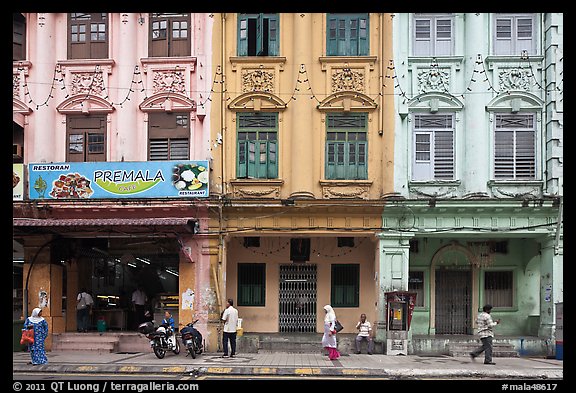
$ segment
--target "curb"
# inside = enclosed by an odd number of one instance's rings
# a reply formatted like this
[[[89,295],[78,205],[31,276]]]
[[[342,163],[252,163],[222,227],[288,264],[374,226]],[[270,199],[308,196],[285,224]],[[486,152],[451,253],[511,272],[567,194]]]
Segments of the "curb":
[[[13,368],[13,374],[24,373],[32,373],[93,374],[117,374],[117,373],[138,375],[157,374],[191,375],[195,377],[206,375],[215,376],[245,375],[260,376],[302,376],[345,377],[403,379],[411,379],[430,378],[435,379],[466,378],[475,379],[482,378],[505,379],[563,380],[563,372],[551,370],[547,372],[540,370],[530,373],[523,371],[506,370],[482,371],[472,371],[468,369],[439,370],[411,369],[404,368],[396,369],[376,369],[333,367],[329,368],[317,367],[253,367],[241,366],[231,367],[213,366],[201,367],[179,366],[163,366],[105,365],[52,365],[48,364],[35,366],[15,364]]]

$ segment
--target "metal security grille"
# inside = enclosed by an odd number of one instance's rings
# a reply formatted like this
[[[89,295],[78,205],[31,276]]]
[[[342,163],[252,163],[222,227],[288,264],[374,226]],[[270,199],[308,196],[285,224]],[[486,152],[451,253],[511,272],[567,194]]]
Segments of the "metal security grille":
[[[471,303],[471,278],[470,271],[446,270],[436,270],[435,279],[436,288],[435,292],[436,296],[435,318],[436,334],[472,334]]]
[[[280,265],[279,306],[279,332],[316,332],[316,310],[317,296],[316,292],[317,278],[317,272],[316,265],[312,264]]]

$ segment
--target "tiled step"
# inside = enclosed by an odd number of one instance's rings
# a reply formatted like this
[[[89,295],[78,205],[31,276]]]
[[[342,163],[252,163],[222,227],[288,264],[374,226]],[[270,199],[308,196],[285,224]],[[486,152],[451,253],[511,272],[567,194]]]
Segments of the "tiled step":
[[[52,343],[52,351],[75,351],[118,352],[118,337],[114,335],[109,335],[94,333],[65,333],[63,334],[55,334]]]
[[[468,357],[471,352],[481,346],[481,344],[478,340],[477,342],[459,342],[449,343],[448,347],[448,351],[450,356],[459,357]],[[517,351],[512,344],[504,343],[493,343],[493,357],[520,357]]]

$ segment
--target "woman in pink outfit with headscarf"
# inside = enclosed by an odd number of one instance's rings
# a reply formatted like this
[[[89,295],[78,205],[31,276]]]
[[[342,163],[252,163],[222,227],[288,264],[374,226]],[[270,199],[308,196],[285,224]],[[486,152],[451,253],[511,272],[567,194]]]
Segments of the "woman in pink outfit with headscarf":
[[[335,325],[336,317],[335,313],[333,309],[330,305],[325,305],[324,309],[326,313],[324,321],[324,334],[322,338],[322,346],[329,351],[329,360],[335,360],[339,358],[340,354],[337,349],[337,345]]]

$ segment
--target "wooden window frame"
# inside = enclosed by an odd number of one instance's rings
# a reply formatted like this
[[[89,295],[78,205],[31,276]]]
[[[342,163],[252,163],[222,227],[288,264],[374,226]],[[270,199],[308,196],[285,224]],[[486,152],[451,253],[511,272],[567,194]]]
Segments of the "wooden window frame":
[[[266,263],[238,263],[237,268],[237,275],[238,279],[237,284],[237,306],[262,307],[266,306]],[[253,274],[250,278],[261,282],[257,283],[253,282],[247,283],[244,280],[249,273],[245,270],[250,268],[253,269]],[[248,300],[244,294],[246,289],[250,294],[249,298]],[[256,289],[261,293],[258,296],[253,294]]]
[[[108,58],[110,34],[109,33],[109,14],[105,13],[86,13],[90,17],[85,19],[77,18],[75,15],[80,13],[68,13],[67,19],[68,27],[68,59],[104,59]],[[84,40],[78,41],[73,39],[77,33],[84,35]],[[97,38],[92,36],[94,26],[96,29]],[[105,34],[104,39],[99,39],[99,34]],[[78,31],[73,27],[79,26]]]
[[[327,13],[326,40],[326,56],[368,56],[370,53],[370,40],[369,13],[343,13],[339,14]],[[356,30],[356,37],[353,37],[353,30]],[[344,36],[342,38],[342,31]]]
[[[455,127],[455,113],[445,113],[440,115],[424,114],[415,114],[412,129],[412,146],[413,150],[412,159],[412,173],[411,178],[415,181],[438,180],[454,180],[456,176]],[[428,126],[418,127],[418,121],[420,117],[426,120],[438,116],[451,116],[451,127],[440,127]],[[432,175],[426,178],[418,176],[416,167],[419,162],[425,162],[429,162],[431,174]],[[443,135],[451,134],[452,144],[450,153],[446,148],[440,151],[441,147],[439,142]],[[418,144],[422,144],[427,142],[417,140],[419,136],[425,135],[429,136],[428,142],[429,146],[428,151],[418,150]],[[419,153],[429,153],[429,159],[427,160],[417,158]],[[451,154],[451,159],[443,158],[445,154]],[[451,173],[451,176],[442,176],[442,172]]]
[[[149,13],[149,40],[148,53],[149,57],[183,57],[191,55],[191,23],[192,19],[190,13]],[[156,24],[165,22],[165,37],[154,37],[154,31],[162,29],[156,29]],[[182,32],[185,31],[186,36],[185,38],[173,36],[177,32]],[[181,27],[182,23],[186,23],[186,28]]]
[[[278,178],[279,148],[278,113],[245,112],[241,112],[237,114],[237,157],[236,162],[237,174],[237,178],[266,179],[274,179]],[[259,115],[274,116],[274,127],[243,127],[241,124],[243,117],[253,116],[258,117]],[[254,133],[255,139],[250,139]],[[275,134],[274,139],[268,139]],[[264,145],[265,151],[261,150]],[[263,163],[262,157],[266,158]]]
[[[337,113],[331,113],[326,116],[325,172],[325,178],[328,180],[368,180],[368,114],[363,112],[349,114]],[[340,116],[360,119],[363,118],[364,127],[347,127],[343,125],[335,126],[329,125],[333,118],[335,120]],[[365,135],[363,140],[354,139],[353,136],[357,137],[360,133]],[[329,139],[331,134],[336,134],[336,140]],[[363,153],[363,161],[360,161]]]
[[[331,264],[331,303],[332,307],[345,307],[350,308],[355,307],[359,307],[360,287],[360,264]],[[345,286],[352,287],[352,289],[343,288],[343,297],[352,296],[353,300],[350,302],[346,302],[342,299],[338,299],[338,286],[342,287]],[[350,281],[346,283],[336,282],[343,277]],[[354,292],[351,294],[347,293],[350,291]]]
[[[280,19],[278,14],[272,13],[243,14],[238,14],[237,39],[237,52],[238,56],[279,56],[279,25]]]

